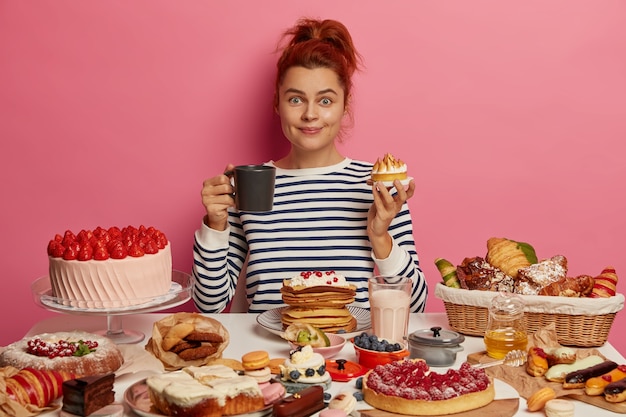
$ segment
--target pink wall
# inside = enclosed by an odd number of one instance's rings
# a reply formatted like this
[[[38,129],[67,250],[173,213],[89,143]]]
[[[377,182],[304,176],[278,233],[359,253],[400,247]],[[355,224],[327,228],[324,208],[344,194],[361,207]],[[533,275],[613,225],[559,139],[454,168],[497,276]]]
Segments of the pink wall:
[[[596,274],[611,264],[626,278],[624,249],[626,199],[624,195],[626,112],[626,4],[618,1],[554,0],[507,2],[482,0],[425,2],[405,1],[273,1],[270,14],[265,2],[151,1],[80,2],[61,0],[34,2],[5,1],[0,4],[0,160],[2,205],[0,250],[2,293],[0,346],[16,340],[36,321],[53,314],[36,306],[29,290],[31,282],[47,273],[46,243],[55,233],[99,226],[153,224],[166,232],[173,244],[175,269],[191,270],[192,235],[202,215],[199,193],[203,179],[220,171],[228,162],[247,163],[281,157],[285,147],[270,106],[275,56],[272,51],[279,33],[302,15],[336,18],[346,23],[366,60],[367,69],[356,80],[355,102],[356,126],[342,149],[351,157],[372,160],[388,151],[404,157],[417,181],[417,194],[412,201],[417,245],[430,285],[440,281],[432,260],[441,255],[459,264],[465,256],[485,255],[487,238],[499,235],[533,243],[541,258],[562,254],[568,257],[571,274]],[[614,330],[626,322],[626,313],[621,312],[609,340],[626,354],[626,341]],[[430,296],[428,311],[442,311],[442,302]]]

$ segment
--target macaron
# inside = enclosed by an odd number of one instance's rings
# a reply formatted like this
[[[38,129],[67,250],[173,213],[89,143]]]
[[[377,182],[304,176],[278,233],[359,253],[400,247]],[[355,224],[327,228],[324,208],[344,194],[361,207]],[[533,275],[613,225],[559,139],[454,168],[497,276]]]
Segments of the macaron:
[[[260,350],[258,351],[252,351],[247,353],[242,356],[242,365],[245,370],[254,370],[261,369],[265,367],[269,366],[270,362],[269,355],[267,351]]]
[[[259,369],[255,369],[245,370],[244,374],[253,378],[259,383],[263,383],[267,382],[271,380],[272,376],[269,366],[264,367]]]
[[[546,417],[574,417],[574,404],[570,401],[563,399],[558,398],[547,401],[545,405],[544,410]]]
[[[329,408],[322,410],[319,415],[319,417],[347,417],[347,416],[346,412],[340,409],[332,409]]]
[[[343,410],[347,414],[349,414],[356,409],[357,400],[351,392],[341,392],[331,399],[328,405],[328,409],[336,409]]]
[[[282,398],[283,398],[286,392],[284,386],[279,383],[267,383],[261,387],[261,391],[263,395],[265,405],[270,405]]]

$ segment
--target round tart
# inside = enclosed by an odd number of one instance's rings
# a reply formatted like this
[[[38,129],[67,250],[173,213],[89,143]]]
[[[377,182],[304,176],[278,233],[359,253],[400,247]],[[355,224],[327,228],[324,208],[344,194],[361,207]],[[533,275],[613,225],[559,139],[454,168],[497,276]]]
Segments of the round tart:
[[[474,369],[467,363],[462,364],[459,370],[450,369],[444,374],[440,374],[430,371],[428,366],[422,359],[398,361],[377,367],[366,374],[363,380],[363,390],[364,400],[373,407],[394,413],[413,415],[444,415],[462,412],[482,407],[492,402],[495,396],[495,391],[493,382],[482,369]]]
[[[120,368],[124,361],[122,354],[116,345],[107,338],[91,333],[75,331],[68,332],[45,333],[22,339],[7,346],[5,350],[0,353],[0,366],[12,366],[19,369],[30,367],[40,370],[47,370],[64,371],[72,373],[79,377],[101,374],[113,373]]]

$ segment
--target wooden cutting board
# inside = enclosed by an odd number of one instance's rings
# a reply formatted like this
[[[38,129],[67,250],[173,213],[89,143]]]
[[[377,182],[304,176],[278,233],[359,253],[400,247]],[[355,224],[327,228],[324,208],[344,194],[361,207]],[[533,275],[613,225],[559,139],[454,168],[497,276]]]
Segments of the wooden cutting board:
[[[495,400],[483,407],[477,409],[449,415],[455,417],[513,417],[519,408],[519,399],[515,398],[516,399],[505,399]],[[403,414],[398,414],[376,409],[372,409],[370,410],[359,410],[361,417],[407,417]]]
[[[603,396],[589,396],[585,394],[583,390],[576,390],[575,393],[569,394],[563,389],[561,384],[548,381],[540,377],[532,377],[527,374],[523,365],[517,369],[510,368],[505,376],[501,374],[496,375],[499,379],[503,380],[520,392],[521,388],[520,383],[525,379],[531,379],[536,382],[541,381],[540,385],[537,385],[537,389],[544,386],[552,386],[559,396],[567,397],[581,401],[603,409],[622,414],[626,414],[626,402],[616,403],[611,403],[606,401]],[[477,352],[468,355],[467,359],[469,363],[478,363],[493,360],[486,357],[486,352]],[[499,367],[503,367],[506,365],[500,365],[490,368],[485,368],[489,375]]]

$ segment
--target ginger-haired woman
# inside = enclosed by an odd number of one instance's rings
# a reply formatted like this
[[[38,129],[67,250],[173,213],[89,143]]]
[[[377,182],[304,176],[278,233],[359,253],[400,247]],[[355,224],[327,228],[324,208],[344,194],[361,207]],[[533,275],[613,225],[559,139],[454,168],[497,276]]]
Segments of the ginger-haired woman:
[[[413,282],[411,312],[423,311],[427,296],[427,287],[418,259],[412,233],[412,223],[407,201],[414,194],[415,185],[412,179],[406,187],[396,180],[391,189],[376,183],[368,185],[373,163],[349,159],[338,151],[337,144],[351,123],[352,77],[362,64],[346,26],[335,20],[302,19],[283,34],[282,53],[277,63],[274,106],[280,118],[283,134],[290,144],[289,152],[279,159],[265,163],[277,168],[273,211],[260,213],[237,211],[232,197],[233,189],[228,176],[221,174],[204,181],[201,195],[207,214],[195,234],[193,275],[195,279],[193,299],[199,311],[214,313],[223,311],[233,298],[240,273],[247,260],[245,283],[249,312],[257,313],[283,306],[280,290],[285,280],[303,271],[336,271],[358,288],[353,306],[369,308],[367,281],[374,274],[409,277]]]

